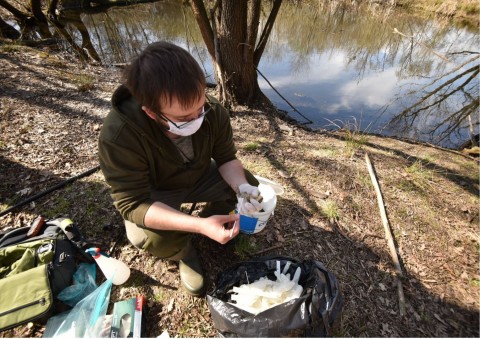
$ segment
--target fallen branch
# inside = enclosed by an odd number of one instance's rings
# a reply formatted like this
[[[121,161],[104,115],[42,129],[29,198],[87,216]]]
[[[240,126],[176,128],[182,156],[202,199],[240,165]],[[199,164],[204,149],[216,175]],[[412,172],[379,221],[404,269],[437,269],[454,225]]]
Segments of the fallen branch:
[[[430,47],[421,41],[419,40],[415,41],[420,44],[424,47],[428,49],[433,53],[442,59],[448,62],[451,62],[446,56],[434,50]],[[399,29],[395,28],[394,29],[394,33],[398,34],[404,37],[414,40],[415,38],[413,35],[409,36],[397,30]]]
[[[390,254],[394,263],[395,269],[395,277],[397,285],[398,290],[399,304],[400,314],[403,318],[406,312],[405,307],[405,300],[402,283],[401,279],[403,275],[395,245],[390,226],[386,213],[384,204],[382,196],[378,182],[376,178],[374,170],[367,152],[365,157],[369,173],[376,192],[378,204],[385,232],[385,236],[387,239],[388,245],[390,250]]]
[[[347,235],[340,227],[335,221],[333,218],[330,218],[329,221],[329,223],[333,230],[334,230],[338,233],[344,238],[353,244],[355,244],[355,242],[351,239]]]

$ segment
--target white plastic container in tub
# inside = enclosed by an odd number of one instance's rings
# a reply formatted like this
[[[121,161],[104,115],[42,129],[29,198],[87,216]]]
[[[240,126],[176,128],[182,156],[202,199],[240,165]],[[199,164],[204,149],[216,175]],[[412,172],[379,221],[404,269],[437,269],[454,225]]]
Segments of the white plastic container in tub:
[[[258,180],[260,184],[271,186],[275,192],[276,195],[281,195],[285,192],[284,191],[283,187],[279,184],[273,181],[263,177],[256,175],[253,176]]]
[[[256,212],[249,215],[240,215],[240,232],[247,234],[253,234],[261,231],[266,227],[267,222],[274,213],[277,201],[277,195],[281,195],[284,191],[281,185],[260,176],[255,176],[259,182],[259,186],[258,187],[263,198],[263,212]]]

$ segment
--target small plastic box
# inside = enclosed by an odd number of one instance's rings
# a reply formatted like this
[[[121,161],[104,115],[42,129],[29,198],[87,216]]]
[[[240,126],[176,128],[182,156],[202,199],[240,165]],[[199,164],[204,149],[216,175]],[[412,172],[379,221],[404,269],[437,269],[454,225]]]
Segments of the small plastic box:
[[[110,338],[137,338],[144,337],[144,323],[143,319],[144,313],[145,299],[142,295],[137,297],[115,302],[113,308],[113,316],[110,334]]]

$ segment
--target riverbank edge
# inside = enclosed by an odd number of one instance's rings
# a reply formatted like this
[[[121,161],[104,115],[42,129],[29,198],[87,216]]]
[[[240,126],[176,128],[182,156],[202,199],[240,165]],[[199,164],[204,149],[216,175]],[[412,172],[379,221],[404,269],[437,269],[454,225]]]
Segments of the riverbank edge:
[[[436,0],[398,0],[395,5],[397,7],[419,16],[426,17],[430,17],[434,16],[437,19],[451,20],[453,23],[463,25],[472,28],[480,28],[480,1],[464,0],[459,1],[455,0],[438,1]]]

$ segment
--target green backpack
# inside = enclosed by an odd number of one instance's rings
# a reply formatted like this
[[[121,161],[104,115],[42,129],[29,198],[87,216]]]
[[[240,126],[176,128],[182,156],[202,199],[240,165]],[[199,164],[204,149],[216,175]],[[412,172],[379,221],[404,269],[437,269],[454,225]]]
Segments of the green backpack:
[[[45,221],[41,219],[30,226],[15,229],[0,237],[0,332],[30,321],[43,321],[56,312],[57,301],[55,296],[71,284],[73,275],[76,270],[80,253],[87,262],[93,262],[91,256],[85,254],[84,249],[92,245],[84,240],[79,231],[70,219],[62,217]]]

